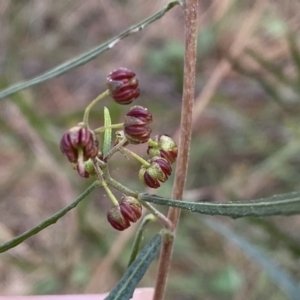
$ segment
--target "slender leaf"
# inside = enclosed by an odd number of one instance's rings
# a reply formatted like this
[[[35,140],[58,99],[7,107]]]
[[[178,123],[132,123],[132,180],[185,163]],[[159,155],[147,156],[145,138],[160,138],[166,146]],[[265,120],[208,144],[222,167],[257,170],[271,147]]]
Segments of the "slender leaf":
[[[141,252],[137,258],[130,266],[125,273],[123,277],[111,292],[105,299],[108,300],[127,300],[131,298],[136,287],[139,281],[141,280],[149,266],[156,256],[162,242],[162,237],[160,234],[156,234],[148,243]]]
[[[104,126],[109,128],[105,128],[104,134],[103,145],[103,156],[105,157],[108,153],[111,147],[112,133],[112,129],[110,128],[111,124],[111,119],[109,110],[105,107],[104,108]]]
[[[144,201],[151,202],[156,204],[176,207],[189,210],[193,212],[210,215],[217,215],[228,216],[232,218],[237,218],[250,216],[259,217],[282,215],[294,215],[300,213],[300,191],[286,194],[276,195],[272,197],[246,201],[240,201],[216,203],[206,202],[191,202],[175,200],[170,199],[148,194],[140,194],[139,199]]]
[[[153,15],[152,16],[133,26],[132,26],[117,36],[106,42],[58,66],[34,78],[27,81],[18,83],[11,86],[5,89],[0,92],[0,100],[14,93],[18,92],[22,90],[39,84],[50,79],[57,77],[67,72],[92,60],[104,52],[108,50],[114,46],[120,41],[124,38],[134,33],[138,32],[142,30],[149,25],[162,17],[172,8],[180,3],[176,0],[174,0],[167,4],[164,8]]]
[[[132,264],[138,254],[143,239],[143,235],[147,225],[150,221],[156,221],[156,217],[154,215],[150,214],[148,214],[148,215],[144,217],[141,223],[140,223],[138,231],[136,233],[132,248],[131,253],[128,264],[128,267]]]
[[[240,248],[247,255],[252,259],[262,266],[264,270],[276,284],[281,289],[288,295],[290,299],[298,300],[300,293],[300,288],[298,282],[288,274],[283,269],[278,267],[274,261],[273,261],[261,251],[243,237],[242,237],[236,233],[227,226],[219,221],[206,218],[201,218],[202,221],[212,229],[216,231],[222,235],[231,242]]]
[[[69,211],[74,208],[89,194],[97,187],[101,184],[97,181],[96,181],[88,188],[73,202],[47,219],[31,229],[21,234],[9,241],[1,245],[0,246],[0,253],[2,253],[14,247],[15,247],[30,237],[38,233],[47,227],[55,223]]]

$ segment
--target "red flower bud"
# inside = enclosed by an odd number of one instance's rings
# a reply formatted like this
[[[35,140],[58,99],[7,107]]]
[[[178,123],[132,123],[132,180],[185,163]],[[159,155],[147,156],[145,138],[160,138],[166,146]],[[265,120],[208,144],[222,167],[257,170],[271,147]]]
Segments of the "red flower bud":
[[[141,106],[132,106],[126,115],[125,119],[125,123],[126,121],[129,123],[133,124],[146,125],[152,122],[152,115],[148,110],[148,109]]]
[[[117,81],[121,81],[126,79],[129,80],[134,78],[136,74],[132,71],[126,68],[122,67],[120,67],[109,74],[107,78],[109,80]]]
[[[124,217],[121,212],[120,206],[114,206],[108,211],[107,215],[107,219],[108,221],[112,226],[114,228],[117,230],[122,231],[131,226],[129,220]]]
[[[158,156],[163,158],[167,160],[169,164],[170,164],[174,163],[177,157],[178,153],[178,149],[176,144],[174,140],[169,136],[165,134],[163,135],[158,135],[154,137],[154,141],[150,139],[148,142],[149,146],[148,145],[147,153],[152,157]]]
[[[120,231],[124,230],[129,227],[131,222],[135,222],[140,219],[140,218],[142,214],[142,206],[138,200],[132,197],[128,196],[123,196],[121,200],[119,205],[113,207],[109,210],[107,214],[107,218],[110,224],[116,229]]]
[[[120,210],[123,217],[131,222],[135,222],[140,219],[140,218],[142,214],[142,206],[138,200],[132,197],[128,196],[123,196],[120,203]]]
[[[151,131],[151,130],[147,125],[152,122],[152,117],[151,113],[149,113],[147,109],[141,106],[135,106],[130,109],[130,111],[126,114],[124,124],[124,133],[129,143],[135,144],[144,143],[148,141],[150,137]]]
[[[76,126],[65,132],[61,140],[60,145],[61,151],[67,156],[68,160],[72,163],[77,163],[79,155],[79,150],[82,151],[83,159],[85,161],[89,160],[88,159],[96,157],[98,153],[98,141],[95,136],[93,132],[85,127],[81,126]]]
[[[166,159],[159,157],[154,157],[148,162],[152,165],[148,166],[142,166],[139,173],[139,178],[143,183],[152,188],[156,188],[160,187],[160,182],[165,182],[171,174],[172,170],[171,166],[170,165],[167,161]]]
[[[135,77],[135,73],[132,71],[125,68],[119,68],[108,75],[107,80],[107,84],[110,94],[115,101],[120,104],[124,105],[129,104],[135,99],[139,96],[140,92],[138,86],[138,81]]]

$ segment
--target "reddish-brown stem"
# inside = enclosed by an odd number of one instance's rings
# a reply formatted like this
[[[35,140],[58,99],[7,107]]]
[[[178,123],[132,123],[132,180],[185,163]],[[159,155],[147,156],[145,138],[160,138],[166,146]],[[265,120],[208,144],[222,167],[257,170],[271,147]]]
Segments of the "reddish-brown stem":
[[[192,126],[192,115],[194,99],[195,85],[196,53],[197,31],[197,18],[198,0],[185,0],[184,6],[185,32],[185,47],[184,74],[183,95],[181,117],[178,158],[172,195],[173,199],[182,199],[186,179],[190,145]],[[163,241],[160,257],[159,267],[156,282],[155,291],[153,299],[156,300],[160,300],[164,298],[165,289],[172,255],[173,241],[175,240],[168,238]],[[173,224],[173,233],[175,234],[180,215],[180,209],[176,208],[170,208],[168,214],[169,219]]]

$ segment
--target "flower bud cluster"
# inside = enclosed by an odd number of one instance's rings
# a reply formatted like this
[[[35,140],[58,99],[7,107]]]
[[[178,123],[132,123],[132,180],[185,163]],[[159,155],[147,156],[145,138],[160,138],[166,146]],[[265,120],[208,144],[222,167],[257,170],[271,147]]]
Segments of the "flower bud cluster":
[[[92,175],[96,175],[93,163],[93,160],[97,157],[102,160],[103,157],[99,148],[99,143],[94,132],[89,128],[88,124],[80,123],[77,126],[73,127],[63,134],[60,144],[61,151],[66,155],[68,160],[74,165],[74,167],[82,177],[87,178]],[[134,72],[125,68],[120,68],[108,74],[110,75],[106,78],[110,96],[119,104],[128,104],[138,97],[140,93],[138,86],[138,81],[135,76]],[[150,136],[151,131],[148,127],[144,133],[141,129],[143,121],[139,125],[135,124],[137,130],[133,130],[133,126],[129,126],[128,131],[132,133],[133,139],[141,139],[140,135],[142,134],[145,142],[149,139],[148,132]],[[133,123],[134,114],[135,110],[132,111],[132,119],[127,121]],[[145,124],[147,117],[142,112]],[[152,116],[148,113],[151,117],[151,121],[148,116],[148,123],[152,122]]]
[[[176,144],[169,135],[158,135],[150,140],[151,130],[149,125],[153,120],[152,114],[145,107],[137,105],[131,107],[125,116],[124,123],[118,124],[111,124],[110,119],[107,123],[107,115],[105,115],[105,125],[94,130],[90,129],[88,122],[89,113],[92,107],[103,98],[109,95],[113,98],[116,103],[123,105],[132,103],[139,95],[138,80],[134,72],[125,68],[120,68],[108,74],[107,81],[108,90],[100,95],[86,108],[82,122],[65,132],[61,139],[60,146],[61,150],[66,156],[68,160],[81,177],[88,178],[91,176],[98,176],[101,183],[105,184],[106,190],[114,205],[107,213],[108,222],[117,230],[123,230],[127,228],[141,217],[142,213],[142,207],[139,201],[133,197],[125,196],[118,202],[108,188],[110,177],[108,170],[105,174],[105,168],[108,168],[107,162],[114,153],[118,151],[126,154],[126,151],[131,152],[142,164],[139,174],[139,179],[146,185],[152,188],[157,188],[168,179],[172,172],[171,164],[175,162],[178,152]],[[130,144],[140,144],[143,143],[148,143],[147,154],[151,157],[147,162],[128,149],[123,148]],[[100,148],[97,136],[110,129],[121,129],[116,132],[116,139],[112,149],[108,149],[110,144],[110,138],[104,138],[104,146]]]

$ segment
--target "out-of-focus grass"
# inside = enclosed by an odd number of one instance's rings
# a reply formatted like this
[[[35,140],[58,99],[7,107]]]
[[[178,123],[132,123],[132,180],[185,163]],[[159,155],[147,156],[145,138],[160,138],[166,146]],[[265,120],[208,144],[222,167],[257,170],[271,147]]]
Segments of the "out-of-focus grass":
[[[4,242],[38,223],[74,199],[91,182],[80,178],[60,153],[58,146],[62,132],[80,121],[85,106],[104,89],[106,75],[116,67],[125,66],[135,70],[139,78],[142,92],[137,104],[147,106],[154,116],[153,133],[175,133],[179,125],[183,62],[182,53],[182,12],[177,7],[144,31],[128,38],[95,60],[71,72],[32,89],[17,94],[0,103],[0,167],[0,241]],[[290,82],[300,77],[297,65],[297,2],[290,1],[269,1],[247,47],[267,60],[270,66],[277,66],[285,76],[277,76],[247,52],[230,59],[243,68],[227,72],[215,90],[208,107],[195,121],[187,187],[195,199],[217,201],[254,198],[297,190],[300,170],[298,128],[299,94],[297,83],[291,88]],[[112,288],[126,267],[134,231],[118,234],[106,222],[106,212],[111,206],[104,192],[100,188],[86,199],[74,212],[41,233],[0,257],[0,294],[103,292]],[[0,38],[1,87],[30,78],[105,41],[158,10],[163,4],[159,1],[78,1],[1,1],[0,8],[2,34]],[[177,237],[168,295],[169,299],[285,299],[285,295],[277,289],[264,272],[232,245],[195,221],[188,213],[183,213]],[[200,2],[197,94],[204,89],[212,73],[222,58],[230,56],[228,49],[253,7],[253,1],[228,1]],[[269,218],[270,227],[252,220],[224,221],[264,249],[294,276],[300,278],[298,256],[287,243],[290,237],[299,248],[298,230],[299,220],[298,216],[287,218]],[[137,163],[118,155],[111,165],[112,175],[132,188],[143,190],[136,177],[139,168]],[[102,103],[109,108],[114,122],[121,122],[127,108],[106,100]],[[103,124],[103,110],[99,104],[91,116],[91,124],[96,127]],[[140,284],[144,286],[154,285],[155,269],[154,264]],[[277,91],[282,105],[274,100],[274,94],[263,85],[267,79],[272,89]],[[171,184],[166,183],[158,193],[170,196]],[[151,224],[145,235],[148,239],[160,226]],[[289,47],[285,32],[288,28],[294,48]],[[145,156],[146,146],[134,148]]]

